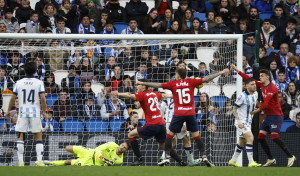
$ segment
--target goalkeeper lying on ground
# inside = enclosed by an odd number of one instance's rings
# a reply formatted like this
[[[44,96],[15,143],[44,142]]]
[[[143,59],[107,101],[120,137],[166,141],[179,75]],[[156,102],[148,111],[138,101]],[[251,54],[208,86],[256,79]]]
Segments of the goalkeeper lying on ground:
[[[64,160],[54,161],[45,161],[43,162],[47,165],[57,165],[61,166],[65,165],[82,166],[114,166],[121,165],[123,162],[123,153],[128,151],[129,147],[131,146],[129,142],[125,141],[120,146],[113,142],[108,142],[99,146],[94,149],[91,149],[80,146],[76,146],[70,145],[66,146],[66,150],[71,153],[75,156],[79,158],[76,159]]]

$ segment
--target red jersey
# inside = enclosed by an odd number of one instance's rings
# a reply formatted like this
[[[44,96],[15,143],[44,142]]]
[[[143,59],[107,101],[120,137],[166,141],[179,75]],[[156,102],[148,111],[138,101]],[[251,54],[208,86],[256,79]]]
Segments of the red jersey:
[[[161,112],[159,107],[158,100],[160,100],[162,98],[162,94],[160,93],[155,92],[151,91],[143,91],[145,92],[141,92],[135,93],[136,100],[140,102],[142,109],[144,110],[146,122],[146,126],[152,126],[161,125],[165,125],[165,122],[162,116],[161,117]]]
[[[261,88],[261,91],[263,96],[264,102],[259,108],[261,110],[265,109],[265,114],[268,115],[279,115],[283,116],[283,111],[282,113],[281,107],[279,102],[278,93],[278,89],[271,81],[269,85],[265,86],[261,83],[255,80],[257,86]],[[239,72],[239,76],[240,74],[245,80],[251,78],[251,77],[241,72]]]
[[[195,115],[194,98],[194,88],[199,85],[203,83],[203,79],[182,79],[184,80],[179,79],[181,80],[176,80],[166,83],[162,83],[162,88],[171,90],[173,94],[174,104],[174,114],[176,117],[181,116],[193,116]]]

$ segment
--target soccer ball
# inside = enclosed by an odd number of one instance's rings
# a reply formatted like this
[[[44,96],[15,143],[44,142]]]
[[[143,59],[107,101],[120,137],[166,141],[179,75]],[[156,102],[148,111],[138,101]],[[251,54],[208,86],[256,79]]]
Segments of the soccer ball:
[[[204,85],[204,83],[203,83],[199,85],[198,84],[197,88],[202,88]],[[200,77],[196,77],[195,79],[202,79]]]

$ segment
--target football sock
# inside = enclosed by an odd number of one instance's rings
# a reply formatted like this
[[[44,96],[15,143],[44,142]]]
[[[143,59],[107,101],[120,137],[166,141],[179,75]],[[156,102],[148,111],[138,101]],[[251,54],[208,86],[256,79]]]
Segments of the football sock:
[[[43,145],[42,141],[36,141],[36,148],[37,162],[42,162],[43,152],[44,148],[43,150]]]
[[[52,165],[63,166],[65,165],[65,160],[59,160],[57,161],[52,161],[51,163]]]
[[[176,160],[174,161],[176,161],[180,163],[182,162],[182,160],[173,148],[172,150],[171,148],[170,152],[170,156]]]
[[[259,139],[258,137],[258,141],[260,142],[263,149],[267,155],[268,159],[274,159],[270,151],[270,149],[265,139]]]
[[[192,148],[193,147],[184,147],[185,152],[187,156],[188,162],[193,163],[194,161],[193,153]]]
[[[235,151],[233,155],[231,160],[232,162],[236,162],[237,160],[237,159],[243,150],[243,147],[237,144],[235,148]]]
[[[247,143],[246,146],[246,150],[249,163],[249,164],[253,162],[253,144],[251,144]]]
[[[24,163],[23,156],[24,158],[24,141],[17,141],[17,152],[19,164]]]
[[[129,138],[129,140],[131,144],[133,151],[135,155],[138,159],[141,159],[141,155],[138,142],[136,139],[137,138]]]
[[[286,146],[285,145],[279,138],[279,134],[271,134],[272,140],[284,151],[288,158],[292,157],[292,156],[289,151],[288,151]]]
[[[193,138],[200,152],[200,156],[206,156],[204,148],[204,145],[200,138],[200,134],[199,136],[197,136]]]

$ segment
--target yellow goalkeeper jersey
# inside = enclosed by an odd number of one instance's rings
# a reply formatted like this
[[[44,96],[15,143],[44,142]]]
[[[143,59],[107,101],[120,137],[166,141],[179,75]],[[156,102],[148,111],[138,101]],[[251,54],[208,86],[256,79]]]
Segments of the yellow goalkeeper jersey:
[[[108,142],[106,143],[101,145],[96,148],[95,149],[95,165],[97,166],[101,166],[105,165],[105,162],[100,159],[100,156],[103,156],[105,159],[113,162],[112,166],[121,165],[123,162],[123,152],[121,156],[118,156],[116,152],[117,152],[117,148],[120,146],[113,142]]]

